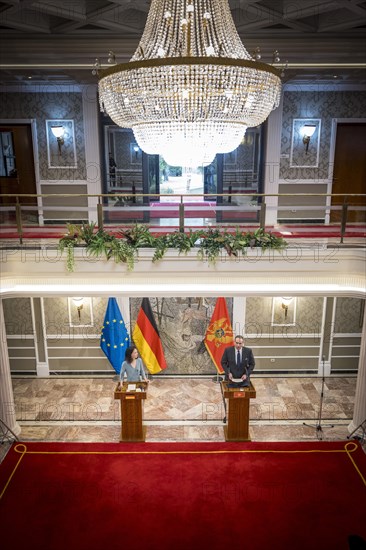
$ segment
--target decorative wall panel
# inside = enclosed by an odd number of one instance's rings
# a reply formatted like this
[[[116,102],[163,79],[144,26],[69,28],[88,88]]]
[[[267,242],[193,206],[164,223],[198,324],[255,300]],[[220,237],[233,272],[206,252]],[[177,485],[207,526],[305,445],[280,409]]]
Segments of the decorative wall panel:
[[[348,298],[337,298],[336,307],[334,333],[355,334],[360,334],[362,331],[362,323],[365,301],[360,299],[352,298]]]
[[[74,92],[64,93],[11,93],[1,94],[0,109],[0,119],[36,119],[38,143],[40,176],[41,180],[47,180],[51,181],[58,180],[86,180],[86,172],[85,149],[82,101],[82,94]],[[46,128],[46,119],[74,119],[77,168],[59,169],[48,168]]]
[[[361,91],[326,91],[296,92],[290,91],[284,93],[281,150],[280,171],[280,179],[291,180],[299,180],[308,179],[317,181],[328,179],[332,118],[359,118],[366,117],[366,93]],[[290,167],[290,160],[293,120],[298,118],[321,119],[320,147],[319,164],[317,168],[300,168]]]
[[[272,297],[247,297],[246,316],[246,320],[245,324],[247,333],[252,335],[257,333],[258,338],[265,334],[283,335],[285,339],[288,334],[297,335],[300,339],[302,335],[317,334],[321,331],[322,312],[323,304],[323,298],[319,297],[297,297],[296,304],[296,323],[292,326],[271,326],[272,316]]]
[[[4,313],[6,330],[7,335],[32,335],[33,333],[32,323],[31,304],[30,298],[10,298],[3,300]]]
[[[103,298],[92,298],[93,322],[92,326],[84,327],[81,317],[80,328],[74,325],[70,327],[68,300],[66,297],[59,297],[55,298],[44,298],[46,330],[47,336],[51,336],[58,338],[76,335],[84,335],[87,342],[89,341],[91,335],[99,335],[102,327],[107,305],[107,299]]]

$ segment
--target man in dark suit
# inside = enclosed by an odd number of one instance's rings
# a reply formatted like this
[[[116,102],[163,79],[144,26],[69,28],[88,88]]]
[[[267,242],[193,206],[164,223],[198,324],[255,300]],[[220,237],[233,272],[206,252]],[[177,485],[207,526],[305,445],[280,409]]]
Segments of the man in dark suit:
[[[244,338],[238,334],[235,338],[235,345],[225,349],[220,363],[225,371],[225,378],[229,381],[229,385],[234,385],[235,383],[239,386],[248,386],[250,376],[255,366],[255,362],[252,350],[250,348],[244,347]]]

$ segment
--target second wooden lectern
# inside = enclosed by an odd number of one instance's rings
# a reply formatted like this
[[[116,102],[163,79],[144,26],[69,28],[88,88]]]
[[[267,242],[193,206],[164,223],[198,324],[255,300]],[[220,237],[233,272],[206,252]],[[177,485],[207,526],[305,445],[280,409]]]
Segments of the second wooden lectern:
[[[114,393],[114,398],[121,401],[121,419],[122,423],[121,432],[121,442],[141,442],[145,441],[146,427],[144,427],[142,423],[143,417],[143,403],[147,396],[147,382],[138,382],[134,384],[137,390],[130,391],[128,390],[129,382],[123,382],[123,384],[118,384]]]
[[[224,398],[228,399],[228,424],[224,427],[225,441],[250,441],[249,430],[249,411],[250,399],[256,397],[256,391],[252,383],[250,383],[250,387],[244,388],[228,388],[227,381],[221,381]]]

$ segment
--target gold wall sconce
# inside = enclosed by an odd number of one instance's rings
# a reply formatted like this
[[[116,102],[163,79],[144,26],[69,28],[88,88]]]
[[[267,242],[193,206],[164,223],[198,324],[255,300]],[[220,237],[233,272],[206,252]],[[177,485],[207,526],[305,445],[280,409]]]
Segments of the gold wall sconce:
[[[312,137],[315,132],[317,127],[313,124],[305,124],[301,129],[301,133],[303,137],[303,142],[305,146],[305,152],[307,155],[311,137]]]
[[[81,312],[83,308],[84,297],[73,297],[72,300],[76,307],[78,314],[78,318],[80,322],[81,319]]]
[[[61,156],[62,151],[62,147],[64,144],[64,137],[65,131],[63,126],[59,125],[57,126],[52,126],[51,128],[52,134],[56,137],[57,141],[58,147],[59,156]]]
[[[282,304],[281,305],[282,309],[284,309],[285,317],[285,319],[287,319],[288,311],[291,301],[292,303],[293,298],[291,297],[282,297],[281,300],[282,300]]]
[[[140,149],[138,145],[136,144],[134,145],[133,146],[133,150],[135,154],[135,161],[139,160],[138,159],[138,155],[140,151]]]

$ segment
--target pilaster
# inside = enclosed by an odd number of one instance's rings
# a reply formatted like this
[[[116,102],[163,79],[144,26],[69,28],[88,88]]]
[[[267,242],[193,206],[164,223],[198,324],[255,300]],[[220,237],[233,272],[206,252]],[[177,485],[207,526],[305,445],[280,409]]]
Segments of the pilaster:
[[[283,93],[282,93],[279,106],[268,116],[267,127],[266,159],[264,175],[264,193],[269,194],[277,194],[279,187],[280,158],[281,150],[282,117],[283,105]],[[278,206],[278,197],[266,197],[266,225],[276,225],[278,216],[277,210]]]
[[[12,383],[11,379],[9,358],[7,344],[3,306],[3,302],[0,298],[0,337],[1,341],[0,352],[0,419],[17,435],[20,433],[21,429],[16,420],[15,407]]]

